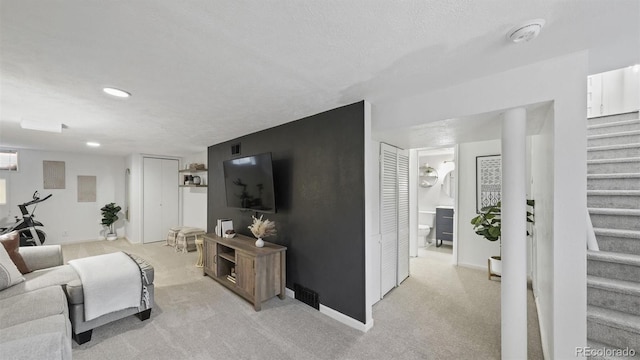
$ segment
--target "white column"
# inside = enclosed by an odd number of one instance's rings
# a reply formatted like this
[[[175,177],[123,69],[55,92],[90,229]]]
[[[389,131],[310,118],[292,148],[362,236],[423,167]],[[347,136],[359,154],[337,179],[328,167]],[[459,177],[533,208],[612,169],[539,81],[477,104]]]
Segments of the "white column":
[[[501,235],[502,245],[501,310],[501,339],[502,359],[527,359],[527,286],[526,269],[527,265],[526,212],[526,111],[523,107],[506,111],[502,124],[502,207],[501,211],[502,223]]]

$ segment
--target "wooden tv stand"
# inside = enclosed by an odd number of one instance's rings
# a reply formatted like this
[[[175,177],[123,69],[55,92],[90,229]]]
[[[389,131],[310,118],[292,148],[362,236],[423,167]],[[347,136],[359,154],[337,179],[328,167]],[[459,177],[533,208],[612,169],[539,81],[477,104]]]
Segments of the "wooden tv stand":
[[[204,239],[204,259],[203,272],[229,289],[252,303],[256,311],[260,311],[262,302],[277,295],[281,300],[285,298],[286,272],[286,247],[271,243],[265,242],[262,248],[255,247],[255,239],[238,234],[233,238],[225,238],[219,237],[214,234],[205,234]]]

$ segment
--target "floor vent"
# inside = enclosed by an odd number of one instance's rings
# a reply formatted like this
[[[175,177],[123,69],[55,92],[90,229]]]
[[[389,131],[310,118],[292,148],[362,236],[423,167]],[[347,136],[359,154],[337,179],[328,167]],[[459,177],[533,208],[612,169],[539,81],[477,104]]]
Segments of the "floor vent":
[[[319,297],[318,293],[310,289],[304,287],[296,283],[294,283],[295,300],[296,299],[318,310],[319,310]]]

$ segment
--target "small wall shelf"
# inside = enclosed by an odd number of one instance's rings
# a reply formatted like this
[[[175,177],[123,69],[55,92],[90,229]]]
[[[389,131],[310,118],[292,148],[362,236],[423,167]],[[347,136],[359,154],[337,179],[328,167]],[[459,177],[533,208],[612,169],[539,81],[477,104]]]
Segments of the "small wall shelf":
[[[178,170],[179,175],[180,174],[192,174],[201,173],[205,173],[209,170],[206,168],[196,169],[192,169],[188,168],[186,169],[182,169]],[[205,188],[208,186],[205,184],[179,184],[179,187],[184,188],[184,187],[193,188]],[[206,180],[206,176],[204,180],[202,181]]]
[[[203,169],[182,169],[177,172],[181,173],[196,173],[205,172],[209,170],[205,168]]]

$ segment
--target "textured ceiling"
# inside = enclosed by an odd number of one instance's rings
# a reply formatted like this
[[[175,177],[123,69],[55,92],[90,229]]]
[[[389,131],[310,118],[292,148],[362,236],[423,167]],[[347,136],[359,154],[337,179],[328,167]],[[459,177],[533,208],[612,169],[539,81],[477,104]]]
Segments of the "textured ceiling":
[[[134,1],[0,0],[0,146],[65,151],[116,154],[141,153],[171,155],[185,155],[204,150],[210,145],[364,99],[375,103],[388,102],[419,92],[429,91],[500,71],[589,48],[592,73],[624,66],[640,59],[640,4],[637,0],[455,1],[401,1],[379,0],[327,1],[209,1],[138,0]],[[507,42],[504,34],[514,25],[536,17],[548,21],[538,40],[516,46]],[[64,123],[66,127],[61,135],[20,129],[20,120]],[[106,85],[131,91],[133,97],[123,100],[109,97],[100,91]],[[86,141],[99,141],[103,147],[91,150],[84,145]]]
[[[399,145],[407,149],[416,149],[420,148],[437,149],[446,148],[461,143],[492,140],[500,139],[504,111],[491,112],[431,122],[407,128],[394,128],[374,131],[373,135],[377,138],[383,138],[387,143]],[[538,134],[542,128],[549,112],[552,111],[553,106],[552,101],[522,106],[526,110],[527,118],[527,135]],[[436,154],[436,151],[429,151],[430,154]]]

